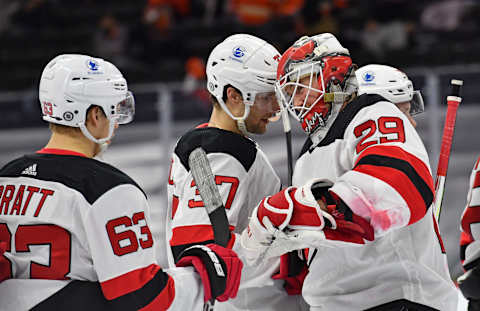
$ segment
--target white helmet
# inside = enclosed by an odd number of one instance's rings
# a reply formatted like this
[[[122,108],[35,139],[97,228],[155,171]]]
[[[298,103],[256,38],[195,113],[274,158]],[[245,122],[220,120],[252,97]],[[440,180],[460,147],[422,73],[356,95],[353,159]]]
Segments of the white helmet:
[[[412,81],[408,79],[407,75],[403,72],[391,66],[374,64],[370,64],[362,67],[356,71],[356,75],[358,82],[358,95],[367,94],[376,94],[380,95],[389,101],[395,104],[406,102],[411,102],[410,114],[413,115],[418,114],[424,111],[424,104],[420,91],[414,91]]]
[[[111,139],[115,124],[125,124],[133,120],[134,112],[134,99],[132,93],[128,91],[127,84],[120,71],[111,63],[102,59],[85,55],[73,54],[64,54],[56,57],[47,64],[42,73],[39,89],[39,98],[44,121],[72,127],[79,127],[84,135],[95,143],[102,144]],[[110,122],[109,134],[106,138],[97,139],[92,136],[85,126],[87,111],[93,105],[100,106]]]
[[[246,134],[244,122],[248,115],[251,107],[254,104],[256,96],[270,91],[273,95],[278,62],[280,55],[276,48],[265,41],[252,35],[244,34],[236,34],[228,37],[214,48],[210,54],[206,65],[207,85],[208,91],[215,97],[222,108],[232,119],[236,120],[240,130]],[[244,114],[241,116],[234,116],[228,108],[223,100],[224,88],[229,85],[233,86],[241,92],[245,106]]]

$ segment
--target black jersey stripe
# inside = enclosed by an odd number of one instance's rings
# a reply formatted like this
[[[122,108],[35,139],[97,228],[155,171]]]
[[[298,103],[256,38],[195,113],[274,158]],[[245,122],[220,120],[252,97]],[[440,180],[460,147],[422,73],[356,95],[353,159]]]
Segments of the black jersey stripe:
[[[33,311],[67,310],[70,311],[108,311],[112,310],[125,311],[131,311],[138,310],[146,306],[154,300],[162,291],[166,287],[169,277],[165,272],[159,270],[153,278],[138,290],[112,300],[107,300],[104,296],[99,282],[78,281],[78,280],[73,281],[57,292],[31,309]]]
[[[396,169],[404,173],[418,190],[424,202],[427,210],[433,201],[433,193],[428,185],[417,172],[413,166],[408,162],[404,160],[396,158],[380,155],[367,155],[359,160],[355,165],[354,169],[361,165],[369,165],[381,167],[388,167]]]
[[[133,292],[121,296],[117,298],[112,300],[112,304],[115,305],[116,309],[127,307],[126,311],[127,310],[138,310],[146,306],[154,300],[166,288],[169,277],[166,273],[161,270],[159,270],[152,279],[148,282],[141,288]]]
[[[179,158],[183,166],[189,171],[188,157],[192,151],[198,147],[202,147],[206,153],[224,153],[229,154],[237,159],[248,172],[255,160],[257,151],[256,143],[250,139],[242,135],[233,132],[211,127],[207,127],[205,128],[195,128],[185,134],[178,142],[175,148],[175,153]]]
[[[116,168],[106,163],[89,158],[79,156],[50,154],[29,154],[14,160],[4,166],[0,171],[0,177],[26,177],[40,180],[60,183],[81,193],[90,204],[93,204],[98,198],[111,189],[122,184],[130,184],[136,187],[145,194],[138,184],[134,180],[124,173]],[[36,175],[24,175],[23,171],[27,168],[36,163]]]

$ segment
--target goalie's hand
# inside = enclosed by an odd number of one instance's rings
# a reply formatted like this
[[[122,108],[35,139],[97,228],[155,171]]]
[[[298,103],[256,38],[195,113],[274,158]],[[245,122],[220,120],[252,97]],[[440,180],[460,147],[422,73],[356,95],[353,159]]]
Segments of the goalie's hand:
[[[204,288],[204,302],[208,301],[213,298],[219,301],[224,301],[236,297],[240,282],[243,264],[234,251],[228,248],[225,248],[216,244],[210,244],[206,245],[194,245],[184,250],[179,256],[179,260],[176,265],[180,267],[193,265],[200,275]]]
[[[318,231],[322,230],[327,234],[331,230],[335,230],[345,235],[364,238],[368,240],[373,240],[374,235],[373,230],[368,221],[356,215],[339,199],[335,200],[328,191],[332,184],[331,182],[319,179],[313,179],[300,188],[290,187],[276,194],[261,201],[255,213],[260,223],[266,228],[271,224],[280,230],[311,230]]]

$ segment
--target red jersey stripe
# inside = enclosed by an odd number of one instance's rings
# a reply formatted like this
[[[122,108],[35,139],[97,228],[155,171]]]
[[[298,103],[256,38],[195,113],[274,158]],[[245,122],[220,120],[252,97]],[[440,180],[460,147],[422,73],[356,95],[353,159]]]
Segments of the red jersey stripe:
[[[480,162],[480,157],[479,157],[476,162],[474,168],[474,170],[477,170],[479,166]]]
[[[172,198],[172,212],[171,219],[173,219],[175,215],[178,208],[179,201],[179,197],[175,195],[173,195]]]
[[[466,233],[467,232],[461,232],[460,241],[460,245],[467,245],[473,242],[474,241],[471,235]]]
[[[480,206],[469,206],[465,211],[462,217],[461,221],[461,225],[463,232],[468,233],[466,234],[471,235],[470,225],[474,223],[480,223]]]
[[[48,154],[67,155],[72,155],[84,157],[88,157],[85,154],[69,150],[63,149],[47,148],[43,148],[39,150],[35,153],[44,154]]]
[[[214,240],[213,230],[211,225],[193,225],[189,226],[182,226],[173,228],[172,233],[172,237],[170,241],[170,245],[173,246],[189,244],[201,243],[205,241]],[[233,233],[227,247],[231,248],[233,245],[235,239],[235,235]],[[229,228],[231,233],[236,227],[230,225]]]
[[[368,155],[374,154],[377,155],[381,155],[406,161],[414,168],[417,173],[427,184],[430,189],[434,192],[434,185],[432,176],[426,164],[420,159],[414,155],[397,146],[378,145],[378,146],[371,147],[365,150],[357,160],[357,164],[360,160],[360,159]]]
[[[146,267],[131,271],[127,273],[109,280],[100,283],[105,297],[110,300],[117,298],[124,295],[135,291],[141,288],[152,279],[159,270],[161,270],[160,265],[152,264]]]
[[[169,308],[173,301],[175,297],[175,287],[173,278],[169,277],[169,278],[165,287],[157,297],[151,302],[146,306],[138,310],[141,311],[153,311],[166,310]]]
[[[475,175],[473,186],[472,188],[474,188],[472,189],[476,188],[480,187],[480,171],[477,171]]]
[[[415,186],[404,173],[396,169],[387,167],[381,167],[370,165],[360,165],[355,168],[355,171],[366,174],[379,179],[387,183],[399,193],[408,205],[411,214],[410,217],[409,224],[416,222],[424,216],[428,207],[426,206],[424,201],[418,190]]]

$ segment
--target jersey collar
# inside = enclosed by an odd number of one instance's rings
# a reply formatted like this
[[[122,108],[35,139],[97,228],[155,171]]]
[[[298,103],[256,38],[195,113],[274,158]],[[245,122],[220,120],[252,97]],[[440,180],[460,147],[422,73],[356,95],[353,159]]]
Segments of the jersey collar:
[[[66,155],[72,155],[76,156],[87,157],[85,154],[69,150],[64,149],[48,148],[43,148],[39,150],[35,153],[43,154],[47,154]]]

